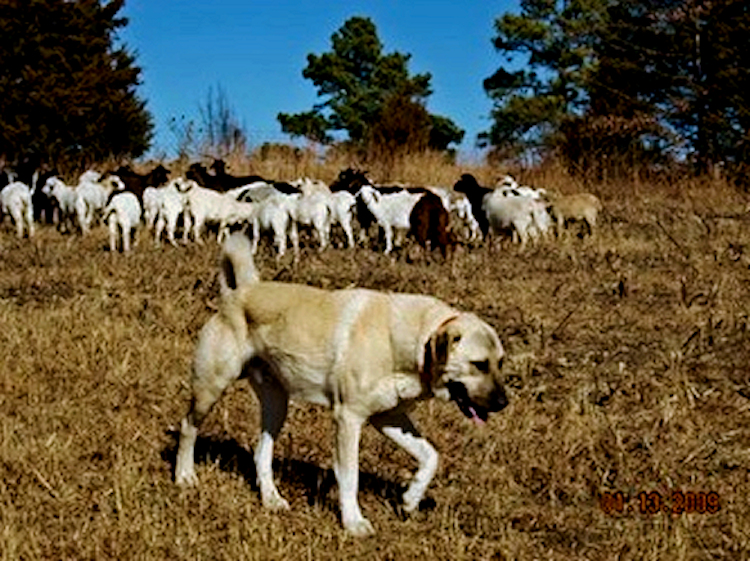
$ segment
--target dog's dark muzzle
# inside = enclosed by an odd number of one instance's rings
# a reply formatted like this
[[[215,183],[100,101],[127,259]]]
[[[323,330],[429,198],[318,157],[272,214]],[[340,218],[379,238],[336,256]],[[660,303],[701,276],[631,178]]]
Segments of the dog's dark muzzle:
[[[489,413],[500,411],[506,407],[508,403],[507,395],[502,387],[495,387],[483,403],[479,403],[470,398],[464,384],[452,381],[445,384],[449,391],[451,399],[455,402],[463,414],[467,417],[475,421],[485,422],[487,420]]]
[[[508,404],[508,399],[506,394],[504,388],[500,387],[496,387],[494,391],[490,395],[488,399],[488,408],[489,412],[498,412],[504,409]]]

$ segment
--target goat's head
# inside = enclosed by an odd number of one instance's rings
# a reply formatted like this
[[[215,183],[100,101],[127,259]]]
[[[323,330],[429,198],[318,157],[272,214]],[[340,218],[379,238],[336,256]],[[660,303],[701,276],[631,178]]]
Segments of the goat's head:
[[[209,176],[207,169],[203,165],[199,163],[192,163],[189,167],[185,174],[185,177],[190,180],[195,181],[200,184],[205,184],[205,178]]]
[[[109,175],[100,181],[100,184],[107,190],[111,192],[125,190],[126,186],[120,177],[116,175]]]
[[[514,189],[518,188],[518,184],[513,177],[509,175],[505,175],[504,177],[500,179],[496,182],[496,186],[502,188],[507,188]]]
[[[221,159],[215,159],[210,167],[215,173],[217,176],[226,175],[226,163]]]
[[[133,169],[129,165],[120,166],[116,171],[111,173],[121,178],[124,177],[131,177],[137,175]]]
[[[47,179],[42,189],[42,194],[49,196],[56,192],[58,192],[64,184],[58,177],[52,176]]]
[[[87,182],[97,182],[102,178],[102,174],[94,170],[88,170],[83,172],[79,178],[79,184]]]
[[[160,164],[150,172],[147,176],[147,183],[152,186],[159,186],[163,185],[167,182],[169,178],[170,170]]]
[[[185,179],[186,178],[178,178],[174,180],[174,184],[177,190],[182,193],[187,193],[192,189],[197,186],[197,182],[189,178]]]
[[[460,179],[454,184],[454,191],[460,192],[468,194],[476,191],[482,189],[473,175],[466,173],[461,175]]]
[[[330,185],[330,190],[333,192],[345,190],[353,194],[360,190],[360,188],[366,185],[372,185],[366,175],[367,171],[356,170],[352,168],[347,168],[340,172],[337,179]]]

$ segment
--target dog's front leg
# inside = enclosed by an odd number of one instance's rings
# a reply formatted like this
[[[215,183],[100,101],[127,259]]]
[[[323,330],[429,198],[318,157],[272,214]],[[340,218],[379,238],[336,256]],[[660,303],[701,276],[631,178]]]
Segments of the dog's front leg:
[[[274,443],[280,433],[287,414],[288,404],[288,394],[284,387],[274,378],[269,375],[263,376],[259,373],[251,376],[252,383],[261,403],[262,431],[254,456],[256,468],[257,482],[260,488],[262,503],[264,507],[273,510],[289,510],[289,504],[280,494],[274,482],[272,464]]]
[[[379,431],[404,449],[417,460],[419,466],[407,490],[403,496],[404,510],[411,512],[417,509],[436,471],[438,463],[438,454],[434,448],[419,432],[414,426],[405,412],[395,411],[389,411],[373,417],[370,421]]]
[[[339,498],[342,521],[344,528],[352,535],[360,537],[374,534],[374,530],[371,524],[362,514],[358,502],[358,485],[359,475],[358,460],[360,435],[365,419],[342,406],[334,407],[334,419],[336,423],[336,441],[334,449],[334,469],[339,487]]]

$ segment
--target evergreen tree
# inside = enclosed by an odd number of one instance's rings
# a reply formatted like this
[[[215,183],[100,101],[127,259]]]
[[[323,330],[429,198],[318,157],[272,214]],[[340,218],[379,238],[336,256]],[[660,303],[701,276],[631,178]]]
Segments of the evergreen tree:
[[[0,157],[13,166],[23,162],[33,162],[35,166],[55,166],[61,169],[74,169],[109,158],[135,157],[145,153],[151,137],[152,119],[135,92],[140,73],[133,56],[125,47],[116,44],[116,31],[127,24],[127,19],[117,16],[125,0],[113,0],[103,3],[97,0],[0,0],[0,58],[3,70],[0,74]]]
[[[310,111],[296,114],[279,113],[278,118],[284,132],[323,143],[333,142],[332,131],[347,131],[350,143],[360,148],[367,148],[372,139],[379,139],[389,145],[429,146],[438,149],[446,149],[449,144],[461,142],[463,131],[445,117],[429,115],[423,107],[430,93],[430,73],[410,75],[407,67],[410,56],[397,52],[385,54],[374,24],[369,18],[353,17],[332,35],[332,50],[321,55],[309,54],[303,75],[317,86],[318,96],[328,98]],[[401,110],[413,115],[426,115],[427,119],[420,119],[421,131],[410,125],[412,133],[391,136],[387,129],[395,126],[402,133],[406,130],[395,122],[403,122],[403,118],[385,113]]]
[[[607,0],[521,0],[521,15],[507,13],[495,21],[496,36],[493,41],[494,46],[509,62],[514,55],[522,55],[525,59],[522,70],[510,71],[503,64],[494,75],[484,80],[484,88],[494,103],[492,113],[493,125],[489,131],[480,135],[480,145],[492,145],[510,156],[534,149],[545,149],[555,145],[562,125],[570,118],[583,112],[587,104],[586,81],[595,67],[594,44],[596,30],[605,23]]]
[[[743,0],[521,0],[521,15],[506,14],[496,21],[495,47],[506,56],[527,54],[528,69],[512,72],[502,67],[484,83],[489,96],[495,101],[493,127],[480,139],[504,154],[515,154],[537,148],[562,156],[575,170],[600,177],[607,173],[631,173],[641,166],[679,161],[692,162],[697,172],[705,172],[719,162],[739,173],[750,155],[750,8]]]

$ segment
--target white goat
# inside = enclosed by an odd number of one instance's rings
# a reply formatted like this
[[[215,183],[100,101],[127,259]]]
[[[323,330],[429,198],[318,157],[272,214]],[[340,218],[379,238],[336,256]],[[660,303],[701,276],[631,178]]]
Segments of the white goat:
[[[83,172],[79,178],[78,185],[87,182],[98,182],[101,178],[101,173],[94,170],[88,170]]]
[[[551,231],[553,225],[552,218],[549,212],[550,203],[546,197],[546,191],[526,186],[521,186],[511,191],[503,189],[496,190],[494,196],[502,195],[502,197],[524,199],[529,199],[537,202],[537,204],[528,204],[534,221],[533,228],[529,228],[529,234],[535,238],[539,235],[546,238]]]
[[[257,203],[261,202],[267,198],[281,194],[272,184],[262,181],[258,181],[246,185],[226,192],[227,194],[231,194],[241,201]]]
[[[162,233],[166,226],[166,232],[168,240],[171,245],[176,246],[175,235],[179,217],[184,214],[184,224],[182,236],[182,242],[187,244],[189,229],[189,219],[185,210],[187,204],[186,195],[179,190],[180,179],[174,179],[163,187],[155,188],[153,193],[148,194],[149,206],[156,205],[156,210],[149,208],[148,213],[155,212],[156,220],[154,228],[155,245],[160,246]],[[144,192],[144,205],[146,205],[146,192]]]
[[[233,199],[229,199],[229,201],[224,205],[222,210],[223,214],[219,220],[219,228],[217,240],[220,243],[229,236],[231,227],[238,225],[252,224],[256,211],[256,203],[237,201]]]
[[[224,192],[225,195],[240,200],[246,198],[244,197],[252,198],[254,193],[262,190],[264,195],[269,188],[273,190],[273,186],[264,181],[256,181],[242,186],[230,189]],[[260,198],[263,198],[262,194]]]
[[[128,191],[115,194],[103,210],[103,220],[108,223],[109,231],[110,252],[116,252],[118,247],[117,240],[119,236],[121,240],[123,252],[129,252],[130,248],[130,239],[140,222],[141,218],[141,206],[136,195]]]
[[[312,179],[308,177],[303,177],[289,182],[289,184],[299,189],[304,196],[309,196],[317,193],[330,194],[331,192],[329,186],[321,180]]]
[[[297,187],[302,193],[302,201],[310,201],[315,209],[308,212],[312,214],[318,213],[314,221],[312,216],[307,224],[317,221],[318,227],[313,224],[322,241],[321,231],[326,227],[326,246],[330,237],[330,230],[334,225],[339,224],[345,232],[348,247],[354,247],[354,241],[352,224],[354,207],[356,203],[356,196],[346,191],[340,191],[332,193],[328,185],[320,180],[303,177],[289,182],[293,187]],[[324,220],[320,201],[324,201],[328,209],[328,218]],[[321,242],[321,250],[325,249],[324,242]],[[306,223],[298,221],[298,223]]]
[[[502,191],[507,196],[525,196],[537,199],[546,197],[546,190],[542,188],[536,188],[526,185],[520,185],[511,175],[506,175],[496,183],[496,190]]]
[[[106,205],[109,197],[113,191],[125,189],[125,185],[119,177],[112,175],[100,181],[92,181],[88,179],[81,181],[75,190],[76,194],[75,208],[78,221],[80,227],[83,235],[88,234],[91,228]],[[90,171],[82,175],[93,173]]]
[[[525,198],[540,201],[540,204],[528,204],[534,221],[533,226],[528,229],[527,234],[535,238],[539,235],[546,237],[551,232],[552,226],[552,219],[548,211],[549,206],[547,192],[544,188],[536,188],[526,185],[519,185],[512,176],[506,175],[502,180],[498,182],[498,187],[492,195],[494,197]]]
[[[462,193],[451,192],[451,201],[449,210],[457,219],[457,229],[463,229],[465,238],[469,241],[474,241],[482,237],[481,230],[479,224],[474,216],[470,202],[467,196]]]
[[[331,227],[336,224],[340,225],[345,233],[347,241],[347,247],[351,248],[355,246],[352,224],[356,202],[356,197],[352,194],[346,191],[340,191],[332,193],[328,196],[328,205],[330,213],[330,223]]]
[[[250,203],[239,202],[233,197],[200,186],[193,180],[180,180],[177,184],[179,190],[185,194],[186,208],[185,226],[188,230],[192,222],[193,239],[198,243],[202,245],[201,232],[206,224],[218,224],[219,229],[217,239],[220,243],[228,233],[230,226],[241,221],[252,221],[253,213],[253,208]]]
[[[291,232],[294,248],[298,247],[297,225],[311,226],[316,232],[320,246],[319,251],[323,251],[327,248],[331,229],[330,193],[314,192],[309,195],[296,194],[292,195],[280,195],[281,199],[287,199],[288,203],[285,205],[291,210],[291,216],[295,224]]]
[[[61,231],[71,232],[75,219],[76,193],[75,188],[66,185],[62,180],[54,176],[47,179],[44,186],[42,188],[42,192],[46,195],[55,199],[59,208],[59,227]]]
[[[11,217],[16,229],[17,238],[23,238],[25,230],[30,238],[34,236],[35,231],[33,219],[33,209],[31,199],[31,190],[26,184],[16,181],[4,187],[0,193],[0,208],[4,214],[9,214]]]
[[[295,202],[286,195],[279,193],[266,198],[256,205],[256,209],[253,215],[253,234],[252,253],[256,254],[260,236],[262,231],[272,230],[278,259],[284,256],[287,246],[288,236],[292,238],[293,249],[295,253],[295,261],[298,257],[298,238],[295,221],[293,218]]]
[[[149,186],[144,189],[143,196],[143,215],[145,226],[149,231],[153,231],[158,217],[162,194],[159,188]]]
[[[482,204],[491,228],[496,231],[512,229],[513,240],[519,239],[523,250],[529,238],[536,237],[537,233],[545,233],[537,223],[538,221],[543,223],[545,215],[549,218],[546,209],[546,202],[526,196],[508,196],[499,189],[485,196]]]
[[[394,240],[394,229],[396,245],[400,245],[410,227],[410,216],[414,206],[423,195],[422,193],[414,194],[405,190],[393,193],[383,194],[379,192],[373,187],[365,185],[361,188],[358,194],[376,220],[379,226],[384,230],[386,243],[385,254],[389,254],[393,250]]]

